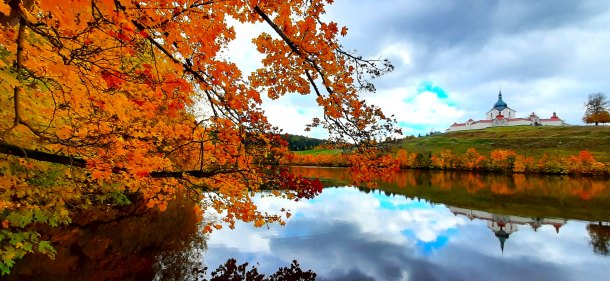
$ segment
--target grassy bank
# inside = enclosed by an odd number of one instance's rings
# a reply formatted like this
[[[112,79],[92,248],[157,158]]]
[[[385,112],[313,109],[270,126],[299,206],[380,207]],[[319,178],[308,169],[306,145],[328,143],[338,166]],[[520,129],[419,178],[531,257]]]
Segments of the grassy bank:
[[[555,127],[545,126],[541,127],[525,126],[516,126],[514,127],[498,127],[481,130],[454,132],[431,136],[405,140],[401,142],[400,147],[406,151],[437,154],[444,148],[448,148],[457,153],[464,153],[468,148],[472,147],[483,154],[488,154],[495,149],[510,149],[521,155],[539,157],[544,154],[565,156],[576,155],[582,150],[589,150],[598,161],[610,165],[610,126],[571,126]]]
[[[610,126],[568,126],[558,127],[544,126],[540,127],[526,126],[517,126],[513,127],[498,127],[479,130],[453,132],[430,136],[403,140],[400,144],[398,149],[403,149],[409,152],[427,153],[438,154],[444,148],[449,148],[455,153],[461,154],[466,152],[468,148],[474,147],[479,153],[488,155],[495,149],[510,149],[521,155],[540,158],[543,154],[565,156],[576,155],[583,150],[589,150],[599,162],[610,165]],[[306,150],[294,152],[301,155],[314,155],[337,154],[342,150]]]

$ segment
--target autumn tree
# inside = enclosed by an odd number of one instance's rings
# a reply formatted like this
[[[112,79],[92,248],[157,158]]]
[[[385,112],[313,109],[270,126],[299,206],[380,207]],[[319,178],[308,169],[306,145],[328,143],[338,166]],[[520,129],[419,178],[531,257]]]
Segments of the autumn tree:
[[[609,103],[605,94],[603,93],[596,93],[588,95],[588,100],[585,104],[586,111],[583,119],[584,122],[589,124],[594,123],[596,127],[600,123],[606,123],[610,122]]]
[[[283,214],[268,214],[258,210],[252,201],[253,192],[265,190],[269,195],[292,199],[314,196],[322,190],[319,182],[291,175],[280,163],[287,152],[286,143],[264,115],[262,95],[275,99],[288,94],[312,95],[325,114],[312,121],[308,128],[319,126],[327,129],[335,143],[351,144],[347,150],[355,171],[363,173],[363,179],[395,169],[396,165],[384,157],[387,153],[386,136],[399,133],[394,120],[360,98],[360,92],[376,90],[370,80],[393,69],[387,60],[366,60],[339,45],[339,37],[347,35],[347,28],[321,19],[330,0],[266,1],[260,0],[178,0],[138,1],[116,0],[2,0],[0,5],[0,204],[2,271],[7,272],[16,259],[31,251],[53,253],[48,244],[38,240],[38,234],[29,227],[36,222],[55,225],[69,222],[72,210],[99,203],[122,204],[136,196],[161,209],[179,193],[186,193],[202,203],[195,211],[199,214],[215,210],[230,227],[239,219],[259,226],[282,219]],[[273,33],[262,32],[253,41],[255,48],[264,55],[262,67],[248,74],[243,73],[227,53],[229,44],[236,36],[232,22],[269,25]],[[220,222],[209,222],[205,229],[221,228]]]

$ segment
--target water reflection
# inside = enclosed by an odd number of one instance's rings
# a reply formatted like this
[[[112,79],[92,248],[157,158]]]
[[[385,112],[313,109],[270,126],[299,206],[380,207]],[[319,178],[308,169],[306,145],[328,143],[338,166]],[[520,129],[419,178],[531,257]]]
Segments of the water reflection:
[[[589,233],[591,239],[590,243],[593,248],[594,253],[600,255],[607,256],[609,255],[610,239],[610,222],[599,222],[595,223],[591,223],[587,226],[587,230]]]
[[[607,279],[610,247],[610,189],[607,181],[553,177],[523,177],[519,175],[484,175],[418,171],[401,171],[394,180],[380,183],[380,189],[345,187],[351,179],[345,169],[297,168],[300,174],[335,178],[327,183],[328,187],[317,198],[296,202],[267,197],[255,199],[262,212],[273,212],[283,208],[290,209],[293,215],[284,227],[277,225],[257,229],[248,224],[237,224],[235,231],[225,228],[206,237],[197,230],[191,204],[175,201],[165,213],[143,212],[134,206],[137,216],[117,214],[106,217],[102,211],[75,221],[75,227],[46,233],[58,250],[59,257],[53,263],[43,256],[30,256],[17,265],[9,280],[173,280],[194,279],[204,266],[214,270],[230,259],[248,263],[267,276],[297,260],[303,269],[310,269],[317,274],[317,280],[601,280]]]
[[[608,179],[588,177],[584,178],[515,174],[478,174],[466,172],[411,170],[402,170],[390,179],[379,183],[379,189],[386,194],[404,195],[410,198],[422,198],[433,202],[500,213],[511,213],[528,217],[559,217],[591,221],[610,221],[610,186]],[[349,172],[345,169],[337,168],[326,168],[294,167],[293,172],[309,177],[319,177],[333,179],[325,182],[328,186],[348,185],[351,180]],[[366,192],[368,188],[359,188]]]
[[[165,212],[159,212],[148,208],[143,204],[136,203],[126,208],[97,208],[84,211],[74,218],[72,225],[59,228],[41,229],[42,239],[50,240],[57,251],[56,260],[50,260],[46,255],[26,255],[24,259],[17,262],[10,275],[1,277],[5,280],[151,280],[156,274],[163,276],[163,280],[182,280],[192,274],[191,269],[203,266],[200,258],[196,259],[196,254],[206,249],[206,240],[197,230],[195,215],[192,211],[195,204],[187,200],[173,201]]]
[[[503,253],[504,249],[505,241],[509,238],[511,234],[519,230],[518,225],[523,225],[531,227],[535,232],[541,227],[547,225],[552,227],[559,233],[560,228],[567,223],[567,219],[551,218],[528,218],[519,216],[496,214],[483,211],[462,208],[451,206],[447,206],[450,211],[455,215],[463,215],[471,220],[476,219],[487,221],[487,226],[493,233],[495,237],[497,237],[500,243],[500,248]]]
[[[296,215],[284,228],[256,229],[246,225],[239,225],[236,231],[214,233],[209,239],[209,249],[206,254],[206,263],[212,265],[229,256],[237,257],[268,266],[270,271],[275,265],[286,264],[292,258],[299,260],[305,268],[312,268],[318,275],[320,280],[400,280],[407,277],[411,280],[586,280],[595,277],[600,278],[606,274],[605,265],[608,261],[592,254],[586,239],[585,223],[571,221],[547,219],[532,219],[516,216],[495,216],[491,213],[465,209],[453,209],[473,216],[473,221],[464,215],[454,215],[450,208],[399,196],[391,197],[379,192],[363,193],[353,188],[341,189],[328,189],[319,197],[310,201],[293,204]],[[504,221],[504,232],[509,224],[512,231],[510,245],[502,254],[498,245],[498,238],[489,230],[489,221],[499,234],[498,227]],[[271,209],[284,204],[265,198],[259,202]],[[539,225],[536,232],[530,225],[522,231],[514,232],[516,224]],[[558,234],[553,224],[563,223]]]

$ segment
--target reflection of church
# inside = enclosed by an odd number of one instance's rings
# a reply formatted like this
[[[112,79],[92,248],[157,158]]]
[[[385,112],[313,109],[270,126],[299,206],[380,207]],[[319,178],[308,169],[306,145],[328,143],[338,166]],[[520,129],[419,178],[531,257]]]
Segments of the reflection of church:
[[[510,235],[518,230],[518,225],[528,225],[534,229],[535,232],[536,230],[544,225],[549,225],[555,228],[556,232],[559,233],[559,229],[567,222],[565,219],[547,218],[529,218],[517,216],[494,214],[487,212],[456,207],[451,206],[447,206],[454,215],[462,215],[467,217],[471,220],[475,219],[479,219],[487,221],[487,226],[494,234],[498,239],[503,253],[505,241],[509,238]]]

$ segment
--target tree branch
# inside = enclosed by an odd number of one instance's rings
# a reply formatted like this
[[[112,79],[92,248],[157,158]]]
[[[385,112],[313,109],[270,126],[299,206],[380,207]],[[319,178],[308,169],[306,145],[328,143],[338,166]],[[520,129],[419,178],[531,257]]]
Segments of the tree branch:
[[[44,152],[25,148],[5,143],[0,143],[0,154],[3,154],[32,159],[40,161],[83,168],[87,168],[87,161],[83,159],[74,157]],[[204,178],[222,174],[226,174],[242,172],[242,170],[235,168],[216,168],[209,170],[171,171],[155,171],[150,173],[150,177],[157,178],[182,178],[187,175],[198,178]],[[112,168],[113,173],[118,173],[125,172],[125,169],[119,168]]]
[[[0,153],[4,154],[33,159],[35,160],[72,166],[85,168],[87,164],[86,160],[67,156],[54,154],[35,150],[28,149],[13,145],[5,143],[0,143]]]

